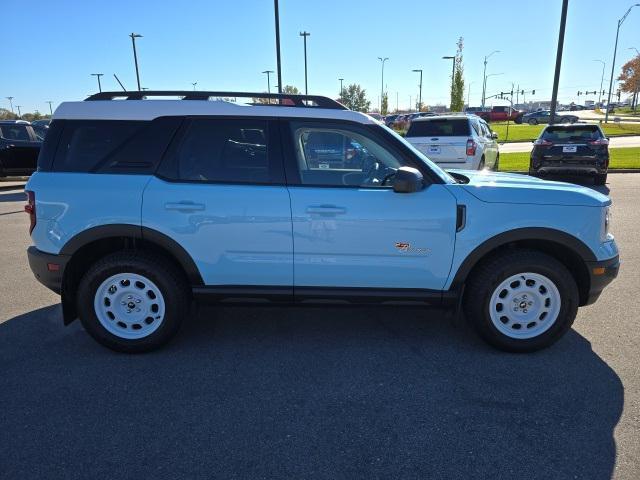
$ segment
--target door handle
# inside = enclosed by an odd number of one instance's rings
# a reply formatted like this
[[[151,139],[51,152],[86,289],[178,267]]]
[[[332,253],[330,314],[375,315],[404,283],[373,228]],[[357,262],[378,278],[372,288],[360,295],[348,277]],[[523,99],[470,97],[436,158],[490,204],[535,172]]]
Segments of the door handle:
[[[306,209],[306,213],[313,214],[333,214],[331,215],[346,214],[346,208],[334,206],[335,205],[322,205],[318,206],[311,206]]]
[[[164,203],[165,210],[174,210],[182,212],[186,212],[201,211],[205,210],[205,204],[196,203],[188,201],[182,201],[180,202],[174,202]]]

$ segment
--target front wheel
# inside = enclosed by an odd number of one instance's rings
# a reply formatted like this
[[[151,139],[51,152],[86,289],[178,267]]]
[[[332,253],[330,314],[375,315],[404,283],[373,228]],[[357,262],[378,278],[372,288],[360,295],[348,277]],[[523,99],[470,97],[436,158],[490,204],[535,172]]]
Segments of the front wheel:
[[[77,306],[80,319],[85,329],[96,341],[109,348],[120,352],[135,353],[153,350],[165,344],[177,333],[184,317],[188,314],[189,302],[189,294],[186,282],[180,272],[173,266],[146,252],[123,251],[106,256],[91,266],[82,279],[79,286]]]
[[[481,336],[490,344],[499,349],[512,352],[526,352],[535,351],[550,346],[563,336],[570,328],[576,316],[579,301],[578,290],[575,280],[565,266],[554,258],[540,252],[528,250],[516,250],[495,257],[481,264],[473,274],[465,289],[466,294],[463,303],[465,314]]]

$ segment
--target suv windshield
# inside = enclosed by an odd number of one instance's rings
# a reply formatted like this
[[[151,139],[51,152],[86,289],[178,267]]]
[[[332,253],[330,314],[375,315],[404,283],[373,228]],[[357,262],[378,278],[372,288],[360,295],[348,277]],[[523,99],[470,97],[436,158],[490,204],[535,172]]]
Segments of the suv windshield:
[[[604,137],[603,136],[599,128],[595,125],[576,125],[569,127],[551,126],[546,128],[542,134],[542,139],[553,142],[562,141],[583,141],[596,140]]]
[[[459,136],[470,136],[469,122],[467,118],[452,119],[442,118],[438,118],[421,121],[417,121],[412,123],[405,137],[436,137]]]

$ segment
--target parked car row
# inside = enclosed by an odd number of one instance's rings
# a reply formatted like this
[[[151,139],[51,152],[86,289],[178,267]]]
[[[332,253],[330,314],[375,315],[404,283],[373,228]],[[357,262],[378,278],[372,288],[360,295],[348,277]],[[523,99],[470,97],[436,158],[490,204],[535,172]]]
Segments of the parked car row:
[[[40,124],[34,125],[28,122],[20,120],[4,120],[0,122],[0,177],[9,176],[23,176],[30,175],[36,170],[38,155],[48,127]]]

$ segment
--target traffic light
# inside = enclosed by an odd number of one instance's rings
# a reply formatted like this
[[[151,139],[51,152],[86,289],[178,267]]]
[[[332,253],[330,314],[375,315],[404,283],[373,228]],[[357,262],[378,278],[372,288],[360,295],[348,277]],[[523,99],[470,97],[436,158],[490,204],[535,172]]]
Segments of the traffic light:
[[[536,89],[532,90],[531,94],[534,95],[535,95],[535,90]]]

